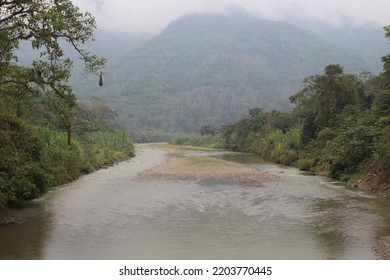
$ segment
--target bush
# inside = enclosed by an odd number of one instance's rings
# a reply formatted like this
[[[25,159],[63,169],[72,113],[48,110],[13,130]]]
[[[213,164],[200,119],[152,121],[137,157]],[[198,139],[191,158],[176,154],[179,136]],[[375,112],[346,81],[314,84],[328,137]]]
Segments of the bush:
[[[210,135],[203,135],[205,136],[197,135],[187,135],[185,136],[180,136],[173,138],[170,142],[170,144],[176,145],[180,145],[197,146],[215,149],[219,149],[224,147],[224,145],[222,137],[218,135],[214,136]]]
[[[81,163],[83,159],[83,152],[77,140],[72,140],[72,145],[68,145],[67,140],[67,136],[65,132],[61,132],[42,127],[38,127],[37,130],[42,142],[44,143],[46,156],[49,166],[47,171],[50,175],[51,179],[50,186],[64,184],[76,179],[80,176]]]
[[[7,202],[7,206],[20,207],[24,201],[30,199],[35,198],[40,194],[46,191],[50,183],[50,176],[46,171],[49,165],[44,152],[44,146],[34,130],[22,121],[21,119],[11,117],[6,119],[0,119],[0,143],[3,143],[0,147],[0,180],[1,184],[0,189]]]
[[[300,145],[300,130],[297,129],[284,133],[280,130],[275,130],[270,132],[266,134],[253,146],[252,151],[258,154],[264,158],[272,161],[286,165],[290,165],[294,163],[298,158],[298,152]]]
[[[7,200],[6,195],[2,192],[0,190],[0,223],[7,215],[8,210],[7,207]],[[0,186],[3,186],[4,184],[3,180],[0,176]]]

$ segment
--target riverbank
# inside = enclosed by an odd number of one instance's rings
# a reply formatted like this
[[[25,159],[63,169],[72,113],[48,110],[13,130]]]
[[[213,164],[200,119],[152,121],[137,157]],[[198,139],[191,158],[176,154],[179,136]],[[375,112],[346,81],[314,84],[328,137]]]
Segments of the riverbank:
[[[132,159],[85,176],[63,187],[56,188],[23,210],[18,210],[18,223],[0,227],[0,259],[225,259],[386,259],[389,253],[386,237],[390,228],[389,212],[390,206],[382,200],[356,192],[345,190],[318,176],[306,176],[297,170],[262,161],[257,156],[215,150],[169,147],[160,144],[152,148],[144,145],[136,145],[136,157]],[[187,165],[203,168],[223,165],[224,161],[206,161],[209,155],[213,158],[218,157],[245,167],[255,168],[276,177],[276,181],[262,181],[258,185],[237,183],[199,184],[199,181],[165,180],[151,181],[139,180],[139,174],[165,165],[172,160],[188,160]]]
[[[134,157],[135,153],[133,143],[126,133],[119,131],[104,131],[88,133],[73,139],[72,144],[68,146],[66,133],[46,128],[29,126],[20,124],[18,132],[24,131],[25,135],[21,137],[14,131],[10,134],[13,138],[8,139],[3,134],[0,140],[7,140],[0,150],[0,161],[2,165],[0,172],[0,225],[14,222],[14,209],[24,208],[29,201],[40,197],[55,187],[72,182],[84,175],[111,166],[115,163]]]
[[[233,153],[233,152],[210,149],[201,147],[185,146],[178,146],[160,143],[162,144],[148,144],[138,145],[138,148],[158,149],[162,149],[168,152],[168,160],[163,164],[143,172],[138,175],[137,180],[142,181],[179,181],[194,180],[200,182],[216,181],[224,183],[253,184],[260,184],[263,182],[271,182],[277,180],[281,180],[277,176],[249,168],[240,164],[209,157],[208,156],[224,153]],[[378,259],[385,260],[390,260],[390,235],[384,234],[376,239],[375,245],[373,245],[372,249]]]
[[[152,148],[163,149],[167,151],[169,157],[167,162],[152,169],[143,172],[138,176],[138,180],[143,181],[178,181],[193,180],[201,182],[218,182],[244,184],[260,184],[264,182],[268,182],[278,180],[277,176],[273,175],[250,168],[237,163],[230,162],[219,159],[208,157],[211,155],[221,154],[221,150],[215,150],[211,149],[186,146],[177,146],[166,144],[150,144],[148,145],[143,145],[144,148]]]
[[[384,197],[390,200],[390,178],[386,176],[384,176],[377,172],[373,171],[367,171],[362,177],[361,179],[348,182],[348,186],[351,187],[359,189],[370,193],[374,193]]]

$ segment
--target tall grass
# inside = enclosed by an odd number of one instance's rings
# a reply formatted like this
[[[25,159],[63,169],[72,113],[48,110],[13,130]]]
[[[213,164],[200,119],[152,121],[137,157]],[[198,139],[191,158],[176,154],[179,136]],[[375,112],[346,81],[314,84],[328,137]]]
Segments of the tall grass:
[[[88,133],[79,138],[84,143],[96,145],[100,148],[107,149],[115,151],[120,151],[127,152],[129,156],[134,156],[134,147],[132,142],[129,137],[125,132],[121,131],[114,132],[98,132]]]
[[[281,130],[274,130],[266,134],[257,141],[253,146],[252,151],[260,155],[264,158],[279,163],[286,165],[289,165],[295,162],[298,158],[298,152],[301,145],[301,129],[294,129],[284,134]]]
[[[1,132],[0,137],[2,144],[0,148],[0,216],[7,207],[21,207],[24,201],[35,198],[49,189],[53,186],[68,183],[83,174],[91,172],[105,165],[134,156],[134,148],[131,139],[123,132],[94,132],[73,140],[72,145],[68,145],[66,133],[44,127],[32,127],[19,120],[0,123]]]
[[[57,185],[66,183],[79,177],[84,155],[83,150],[78,141],[75,139],[70,147],[67,142],[67,136],[65,132],[62,132],[43,127],[38,127],[37,130],[39,139],[44,143],[44,148],[43,150],[46,156],[47,166],[50,177],[50,185]]]
[[[116,132],[98,132],[90,133],[83,135],[80,139],[86,157],[84,159],[82,168],[84,172],[88,173],[100,167],[105,165],[110,164],[116,161],[135,156],[134,147],[132,142],[125,132],[120,131]]]

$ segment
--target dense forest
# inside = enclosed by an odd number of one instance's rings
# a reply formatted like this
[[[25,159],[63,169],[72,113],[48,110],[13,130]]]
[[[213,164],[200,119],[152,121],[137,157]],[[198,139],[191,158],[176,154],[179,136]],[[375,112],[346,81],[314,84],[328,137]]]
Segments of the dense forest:
[[[233,123],[226,124],[216,128],[211,125],[204,125],[200,131],[203,136],[193,137],[179,137],[172,141],[178,144],[199,144],[209,146],[226,148],[234,151],[251,152],[258,154],[267,159],[286,165],[296,165],[302,170],[329,175],[339,180],[352,182],[356,186],[365,187],[374,192],[379,191],[383,192],[390,190],[390,55],[382,57],[383,67],[383,72],[377,76],[366,73],[358,74],[344,73],[343,67],[338,64],[331,64],[325,67],[323,74],[319,74],[308,77],[305,81],[304,88],[288,98],[295,106],[292,112],[270,111],[265,111],[259,108],[250,109],[248,115]],[[390,39],[390,25],[384,28],[386,37]]]
[[[367,59],[301,28],[295,27],[287,23],[262,20],[242,11],[226,15],[186,15],[173,22],[160,34],[136,49],[131,51],[110,63],[106,76],[106,86],[102,89],[96,89],[96,83],[83,87],[80,98],[87,98],[91,95],[96,95],[108,101],[110,105],[118,111],[118,119],[129,131],[145,131],[159,129],[171,132],[195,132],[204,123],[218,125],[235,120],[246,113],[253,106],[269,109],[287,110],[292,107],[287,97],[300,89],[303,78],[314,73],[321,73],[324,66],[333,63],[341,63],[349,72],[376,71]]]
[[[78,102],[72,88],[68,84],[73,61],[67,56],[63,45],[70,45],[75,53],[81,58],[87,72],[98,74],[106,59],[98,57],[83,49],[83,45],[93,39],[93,31],[96,27],[94,18],[88,13],[82,13],[69,1],[46,1],[1,1],[0,6],[0,184],[0,220],[9,207],[20,207],[26,201],[37,197],[48,190],[53,186],[66,183],[97,168],[134,155],[133,145],[126,133],[114,129],[113,122],[116,114],[102,99],[92,98],[82,103]],[[22,44],[29,45],[31,49],[37,53],[30,66],[21,66],[18,62],[18,50]]]

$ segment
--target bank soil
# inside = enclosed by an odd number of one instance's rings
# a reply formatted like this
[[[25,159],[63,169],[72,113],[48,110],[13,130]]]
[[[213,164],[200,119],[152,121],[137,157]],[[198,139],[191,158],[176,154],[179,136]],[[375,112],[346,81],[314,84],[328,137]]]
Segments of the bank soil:
[[[157,148],[164,148],[168,153],[168,161],[165,163],[152,169],[140,173],[137,179],[145,181],[174,181],[193,180],[201,182],[218,182],[244,184],[260,184],[266,182],[277,180],[277,176],[262,172],[240,164],[226,161],[210,157],[204,154],[211,155],[218,153],[217,151],[201,149],[188,148],[182,147],[178,150],[173,146],[160,146]],[[154,146],[147,146],[153,148]]]
[[[384,260],[390,260],[390,235],[379,238],[378,241],[377,239],[375,246],[373,247],[375,254],[379,259]]]

